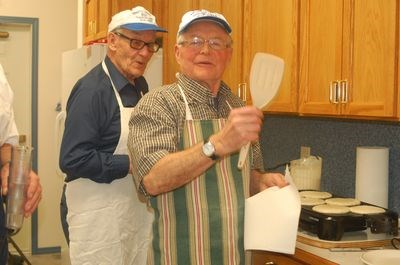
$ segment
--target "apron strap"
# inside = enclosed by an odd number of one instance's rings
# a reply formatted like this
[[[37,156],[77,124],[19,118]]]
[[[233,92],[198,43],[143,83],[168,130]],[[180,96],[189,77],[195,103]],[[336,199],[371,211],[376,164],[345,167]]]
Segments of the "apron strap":
[[[188,103],[182,88],[179,84],[177,84],[181,94],[185,103],[186,113],[186,120],[193,120],[193,119]]]

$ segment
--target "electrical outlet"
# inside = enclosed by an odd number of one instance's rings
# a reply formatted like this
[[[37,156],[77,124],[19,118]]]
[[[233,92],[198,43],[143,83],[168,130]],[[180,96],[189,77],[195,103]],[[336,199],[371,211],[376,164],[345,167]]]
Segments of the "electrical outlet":
[[[310,153],[311,148],[307,146],[301,146],[300,151],[300,158],[304,158],[309,157],[311,152]]]

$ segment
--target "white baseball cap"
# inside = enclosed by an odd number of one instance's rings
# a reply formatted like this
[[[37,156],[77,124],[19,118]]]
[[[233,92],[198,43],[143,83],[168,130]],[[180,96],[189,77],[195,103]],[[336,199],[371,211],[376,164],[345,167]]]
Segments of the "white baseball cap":
[[[220,25],[226,32],[230,34],[232,30],[229,24],[225,18],[222,14],[210,12],[207,10],[194,10],[192,11],[186,12],[183,16],[180,24],[178,30],[178,34],[187,29],[188,26],[197,21],[204,20],[206,20],[214,22]]]
[[[152,30],[160,32],[166,32],[168,31],[162,28],[157,25],[155,16],[151,14],[151,13],[141,6],[137,6],[130,10],[121,11],[113,16],[111,21],[108,26],[108,31],[110,32],[118,28],[124,28],[129,30],[136,31]]]

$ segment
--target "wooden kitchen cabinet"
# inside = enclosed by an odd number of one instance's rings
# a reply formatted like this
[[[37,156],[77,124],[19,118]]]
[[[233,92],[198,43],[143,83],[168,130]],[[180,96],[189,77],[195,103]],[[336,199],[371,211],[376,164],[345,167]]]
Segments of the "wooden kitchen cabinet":
[[[84,43],[87,44],[92,42],[106,39],[109,24],[113,15],[121,11],[131,9],[135,6],[142,6],[148,10],[154,15],[156,16],[157,23],[161,26],[160,22],[162,21],[161,14],[161,4],[162,0],[86,0],[84,4]]]
[[[399,26],[400,0],[377,1],[373,0],[348,0],[344,1],[330,0],[283,0],[279,1],[269,0],[244,0],[243,61],[243,79],[248,82],[252,59],[256,52],[265,52],[274,54],[284,59],[285,63],[284,76],[277,96],[265,110],[269,112],[288,113],[297,113],[304,115],[350,117],[350,118],[393,119],[400,117],[400,99],[398,95],[399,79]],[[335,103],[335,90],[338,103]]]
[[[255,52],[267,52],[283,58],[285,62],[285,70],[280,89],[272,102],[264,111],[275,113],[293,113],[308,116],[329,116],[340,117],[396,120],[400,119],[400,95],[398,91],[400,84],[400,19],[400,0],[340,0],[199,0],[195,1],[149,0],[86,0],[85,5],[86,30],[85,43],[106,37],[107,27],[112,15],[122,10],[131,8],[135,5],[142,5],[156,15],[158,24],[168,30],[168,34],[163,34],[163,83],[173,83],[179,69],[175,59],[174,49],[177,29],[183,14],[189,10],[198,9],[207,9],[222,13],[232,25],[233,58],[223,78],[235,94],[239,84],[246,83],[248,90],[251,65]]]
[[[231,62],[224,75],[223,80],[229,85],[233,92],[237,93],[239,84],[247,83],[247,103],[252,103],[249,91],[249,79],[252,60],[256,52],[267,52],[282,57],[285,61],[285,74],[277,96],[269,107],[268,111],[287,112],[297,112],[297,91],[298,84],[297,79],[297,38],[298,0],[283,0],[279,1],[269,0],[201,0],[195,3],[188,1],[164,1],[162,9],[167,12],[164,17],[164,25],[170,32],[165,36],[164,47],[164,83],[174,82],[176,73],[179,69],[175,59],[174,48],[176,37],[176,32],[182,16],[186,11],[194,9],[206,9],[222,13],[232,26],[233,50],[233,56]]]
[[[399,0],[387,0],[383,1],[369,0],[350,0],[346,1],[328,0],[305,0],[300,2],[300,67],[299,114],[326,115],[339,115],[343,117],[364,117],[393,118],[397,116],[397,96],[399,72],[397,70],[398,65],[399,33]]]
[[[111,0],[87,0],[83,3],[85,4],[84,9],[84,37],[83,39],[85,44],[101,39],[105,38],[107,33],[109,23],[111,19],[112,13],[112,5]]]
[[[297,112],[298,84],[298,67],[299,63],[298,58],[298,12],[300,1],[296,0],[245,0],[244,26],[243,37],[243,78],[245,82],[249,82],[251,64],[255,53],[260,52],[270,53],[280,57],[285,61],[285,66],[284,75],[277,95],[269,106],[265,110],[272,112],[291,113]]]
[[[156,18],[157,23],[159,26],[163,26],[161,22],[162,21],[161,4],[164,0],[115,0],[112,2],[115,2],[113,7],[115,11],[114,14],[121,11],[131,9],[136,6],[141,6],[143,7],[153,14]]]
[[[335,265],[337,264],[332,262],[310,253],[300,249],[296,248],[294,255],[289,255],[266,251],[252,251],[252,265],[310,265]]]

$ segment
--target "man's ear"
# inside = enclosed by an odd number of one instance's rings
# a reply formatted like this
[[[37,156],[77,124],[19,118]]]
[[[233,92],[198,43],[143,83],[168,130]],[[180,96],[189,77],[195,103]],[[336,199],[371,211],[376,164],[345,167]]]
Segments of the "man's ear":
[[[114,51],[116,50],[116,43],[117,37],[114,33],[110,32],[107,34],[107,38],[108,48]]]
[[[178,45],[179,44],[175,44],[174,49],[175,53],[175,57],[178,64],[180,64],[180,49]]]

